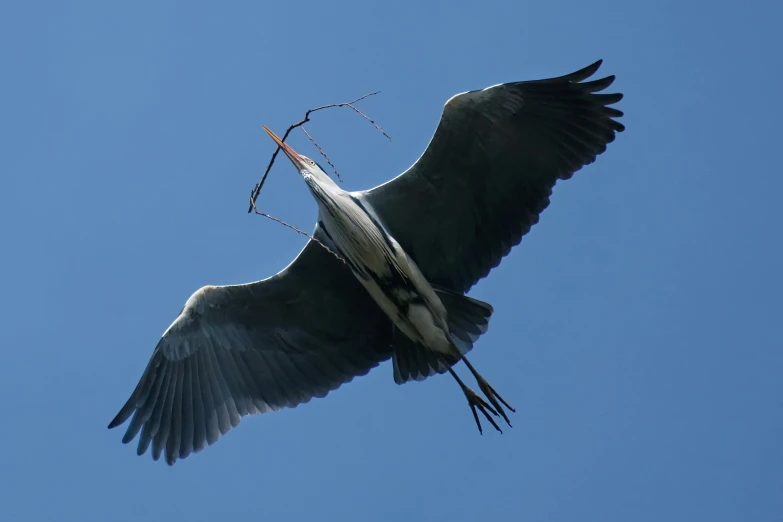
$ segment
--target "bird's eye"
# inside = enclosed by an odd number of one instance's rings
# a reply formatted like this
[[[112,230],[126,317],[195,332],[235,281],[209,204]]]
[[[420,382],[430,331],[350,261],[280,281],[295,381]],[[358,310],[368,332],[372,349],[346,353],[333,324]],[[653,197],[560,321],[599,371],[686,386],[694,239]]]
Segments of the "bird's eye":
[[[310,160],[309,163],[311,166],[315,166],[316,164],[317,163],[313,160]]]

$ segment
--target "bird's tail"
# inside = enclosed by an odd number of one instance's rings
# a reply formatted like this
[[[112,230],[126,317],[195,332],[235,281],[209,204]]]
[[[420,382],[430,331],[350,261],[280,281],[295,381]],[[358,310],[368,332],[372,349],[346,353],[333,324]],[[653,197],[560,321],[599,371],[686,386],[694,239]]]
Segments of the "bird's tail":
[[[444,288],[433,285],[434,289],[447,311],[448,325],[455,345],[461,355],[467,354],[472,348],[477,339],[488,330],[489,320],[493,312],[492,306],[487,303],[471,298]],[[442,374],[459,361],[458,357],[452,357],[426,348],[413,341],[395,327],[393,361],[395,382],[400,384],[413,380],[421,381],[436,373]]]

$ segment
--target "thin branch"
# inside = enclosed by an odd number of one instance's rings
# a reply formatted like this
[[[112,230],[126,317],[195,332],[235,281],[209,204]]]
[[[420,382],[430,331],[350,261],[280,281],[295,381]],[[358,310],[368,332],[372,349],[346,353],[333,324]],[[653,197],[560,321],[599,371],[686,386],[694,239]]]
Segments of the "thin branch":
[[[339,260],[345,263],[345,260],[338,254],[323,243],[306,232],[280,219],[258,210],[255,206],[255,202],[252,202],[252,210],[258,215],[265,217],[281,224],[291,229],[300,234],[305,236],[314,241],[333,255]]]
[[[349,107],[369,122],[386,137],[391,141],[391,137],[375,122],[353,105],[368,97],[378,94],[381,91],[376,91],[364,95],[350,102],[337,103],[325,105],[308,110],[302,120],[290,126],[286,131],[281,140],[284,143],[293,129],[301,126],[310,121],[310,114],[324,109],[336,107]],[[279,145],[273,154],[260,182],[256,184],[251,193],[248,213],[255,211],[259,213],[255,207],[256,201],[268,175],[280,150]],[[305,131],[305,133],[311,141],[315,144],[319,151],[327,160],[334,170],[334,166],[323,151],[315,142],[309,134]],[[335,172],[339,179],[339,175],[335,168]]]
[[[342,182],[340,175],[335,166],[330,159],[317,143],[311,136],[307,131],[304,126],[299,127],[310,140],[331,167],[340,182]]]
[[[370,118],[360,110],[350,103],[346,105],[352,109],[369,122],[388,139],[391,141],[392,139],[375,121]],[[372,94],[376,94],[381,91],[377,91],[376,93],[370,93]]]

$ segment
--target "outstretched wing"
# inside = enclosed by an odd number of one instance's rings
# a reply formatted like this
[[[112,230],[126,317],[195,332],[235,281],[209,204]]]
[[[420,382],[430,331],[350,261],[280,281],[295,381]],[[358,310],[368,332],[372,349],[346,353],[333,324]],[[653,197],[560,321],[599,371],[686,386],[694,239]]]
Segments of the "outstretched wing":
[[[152,444],[152,456],[156,461],[163,451],[169,464],[214,443],[220,436],[238,425],[242,416],[298,406],[314,397],[321,397],[357,376],[364,374],[390,356],[391,323],[341,261],[311,240],[287,268],[269,279],[243,285],[203,287],[193,294],[178,317],[162,336],[133,394],[108,427],[113,428],[132,418],[122,442],[128,443],[141,432],[137,452],[141,456]],[[318,228],[315,237],[324,240]]]
[[[414,165],[398,177],[363,194],[392,234],[414,260],[429,281],[455,291],[465,292],[500,262],[539,219],[539,215],[547,207],[556,180],[570,178],[575,172],[596,159],[625,127],[614,119],[623,114],[608,106],[622,100],[622,94],[597,94],[613,84],[614,76],[588,82],[583,82],[599,69],[599,61],[584,69],[559,78],[503,84],[454,96],[446,104],[437,129],[426,151]]]

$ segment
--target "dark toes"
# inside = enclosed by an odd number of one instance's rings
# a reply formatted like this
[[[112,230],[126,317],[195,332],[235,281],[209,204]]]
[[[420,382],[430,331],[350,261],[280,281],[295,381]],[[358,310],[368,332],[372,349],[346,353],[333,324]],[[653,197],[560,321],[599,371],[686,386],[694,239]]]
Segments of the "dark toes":
[[[481,379],[479,382],[479,387],[492,404],[497,410],[509,426],[511,426],[510,420],[498,401],[498,398],[510,411],[515,412],[515,411],[494,389],[486,380]]]
[[[491,412],[493,416],[498,416],[498,413],[487,402],[470,390],[466,390],[465,394],[480,432],[483,436],[483,431],[481,425],[476,409],[480,410],[481,412],[497,431],[503,432],[488,412]]]

